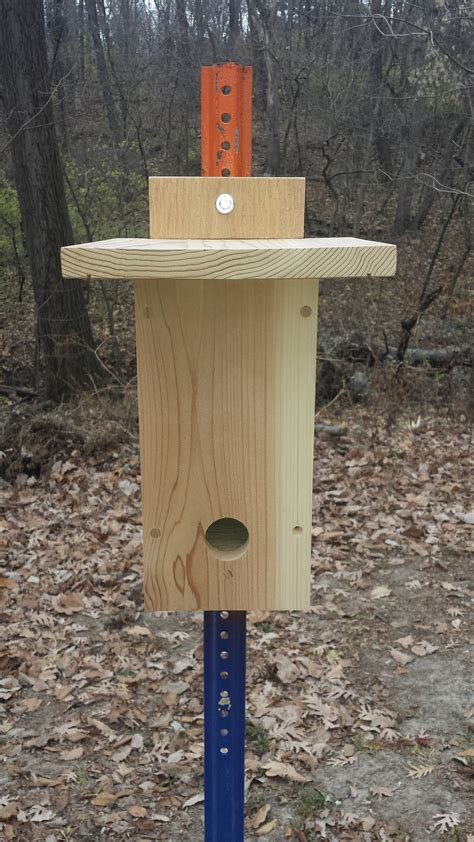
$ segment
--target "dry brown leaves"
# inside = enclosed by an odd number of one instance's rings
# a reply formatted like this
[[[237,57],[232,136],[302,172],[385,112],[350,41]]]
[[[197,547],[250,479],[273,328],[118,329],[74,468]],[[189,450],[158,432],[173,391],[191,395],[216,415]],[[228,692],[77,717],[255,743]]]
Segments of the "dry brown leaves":
[[[201,838],[200,811],[193,808],[202,802],[202,669],[201,616],[142,615],[138,453],[126,447],[102,463],[73,452],[57,460],[49,474],[39,480],[23,476],[3,493],[7,510],[0,523],[7,553],[0,574],[0,732],[5,760],[0,801],[0,837],[28,840],[38,826],[45,827],[43,839],[80,827],[91,837],[169,839],[172,822],[190,838]],[[458,644],[467,629],[467,584],[445,559],[465,557],[474,549],[466,476],[468,453],[462,432],[449,436],[450,423],[437,420],[415,436],[408,422],[389,435],[382,425],[346,444],[320,440],[317,446],[314,546],[314,607],[310,613],[260,614],[249,617],[248,716],[252,726],[246,760],[250,832],[256,837],[328,838],[344,831],[340,839],[382,839],[379,822],[369,816],[334,806],[316,810],[299,824],[281,820],[269,800],[252,810],[251,795],[265,787],[304,789],[323,766],[356,768],[362,752],[372,746],[403,751],[432,745],[430,738],[401,735],[398,716],[382,693],[359,682],[357,669],[362,648],[371,645],[385,669],[407,674],[419,662]],[[443,608],[403,629],[393,613],[426,594]],[[433,778],[437,763],[423,756],[405,767],[407,781]],[[392,788],[382,780],[371,791],[376,806],[392,796]],[[454,827],[456,819],[440,807],[436,828]],[[381,631],[370,632],[380,611],[392,611]],[[411,569],[398,586],[391,574]]]

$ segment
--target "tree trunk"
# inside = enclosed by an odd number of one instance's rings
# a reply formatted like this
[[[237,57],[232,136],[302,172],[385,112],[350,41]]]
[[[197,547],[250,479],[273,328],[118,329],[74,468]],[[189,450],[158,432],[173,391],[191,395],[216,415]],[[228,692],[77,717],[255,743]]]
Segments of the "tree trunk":
[[[69,106],[74,103],[74,89],[71,76],[72,64],[67,54],[68,30],[70,23],[66,18],[63,0],[51,0],[47,6],[47,28],[52,49],[51,73],[51,83],[57,91],[57,106],[59,113],[59,137],[62,150],[67,153],[69,147],[69,132],[68,128]]]
[[[280,115],[276,64],[274,56],[275,52],[273,42],[276,23],[276,0],[249,0],[249,9],[254,21],[263,49],[263,58],[266,74],[266,152],[265,171],[271,175],[279,175],[281,168],[280,128]]]
[[[421,129],[413,112],[410,112],[401,128],[401,144],[403,157],[402,164],[398,177],[397,199],[392,231],[395,236],[400,236],[412,225],[412,207],[419,152],[419,138],[421,134]]]
[[[89,28],[93,44],[97,67],[104,105],[111,134],[114,143],[117,147],[123,138],[123,133],[120,128],[120,123],[118,114],[113,95],[108,68],[106,62],[100,31],[97,11],[96,0],[85,0],[85,4],[87,12]]]
[[[228,43],[230,48],[234,48],[240,34],[240,0],[229,0],[229,34]]]
[[[89,384],[99,376],[99,365],[94,352],[91,328],[85,304],[82,287],[78,281],[61,280],[60,247],[73,242],[56,134],[48,69],[43,4],[33,0],[0,0],[0,68],[4,81],[3,93],[7,114],[7,129],[10,135],[14,171],[27,250],[30,264],[36,308],[37,336],[44,366],[47,393],[51,399],[58,400],[79,385]]]
[[[190,44],[189,41],[189,25],[186,12],[186,4],[185,0],[176,0],[176,16],[179,44],[179,48],[180,54],[189,57]]]

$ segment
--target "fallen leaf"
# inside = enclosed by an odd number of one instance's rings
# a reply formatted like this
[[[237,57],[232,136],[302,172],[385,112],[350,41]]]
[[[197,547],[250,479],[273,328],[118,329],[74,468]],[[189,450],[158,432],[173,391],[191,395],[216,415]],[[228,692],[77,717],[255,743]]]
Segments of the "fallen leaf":
[[[204,793],[200,793],[194,796],[193,796],[186,801],[182,806],[184,808],[188,807],[193,806],[196,804],[204,801]]]
[[[389,650],[393,659],[399,664],[403,666],[413,661],[413,657],[399,650],[393,648]]]
[[[422,544],[418,542],[414,541],[410,541],[410,547],[419,555],[423,557],[430,554],[430,547],[426,544]]]
[[[55,691],[54,695],[57,700],[61,701],[65,699],[70,695],[73,688],[72,686],[61,686],[63,687],[58,687]]]
[[[450,829],[454,828],[460,824],[460,818],[459,814],[453,813],[449,813],[445,814],[439,814],[434,816],[433,818],[435,822],[433,826],[433,830],[437,830],[442,833],[446,832]]]
[[[126,759],[132,751],[132,747],[130,743],[128,743],[117,750],[112,754],[112,758],[115,762],[119,763]]]
[[[385,586],[381,585],[382,586],[377,586],[372,589],[370,593],[370,597],[375,600],[383,598],[388,596],[392,593],[391,589]]]
[[[184,672],[194,667],[195,665],[193,661],[189,658],[185,658],[177,661],[173,668],[173,672],[175,675],[179,675]]]
[[[11,818],[16,817],[18,810],[20,807],[20,802],[11,802],[3,806],[0,806],[0,820],[7,820]]]
[[[256,812],[251,821],[252,828],[257,829],[266,819],[271,807],[270,804],[265,804]]]
[[[362,830],[367,831],[365,832],[370,831],[373,827],[375,823],[375,819],[371,816],[366,816],[361,819],[361,824]]]
[[[414,644],[414,639],[412,635],[410,635],[397,639],[397,641],[396,642],[400,644],[403,648],[408,648]]]
[[[295,663],[286,656],[280,654],[276,660],[277,669],[276,669],[278,677],[283,684],[293,684],[294,682],[300,675],[298,668]]]
[[[108,792],[101,792],[90,802],[95,806],[104,807],[114,803],[116,801],[118,796],[112,793]]]
[[[0,588],[13,588],[19,584],[17,580],[9,577],[0,576]]]
[[[396,788],[392,788],[380,786],[374,786],[369,788],[369,791],[372,795],[377,796],[380,798],[385,797],[392,797],[396,790]]]
[[[65,750],[60,753],[60,758],[65,761],[71,761],[79,759],[83,756],[84,750],[82,746],[77,746],[79,747],[69,750]]]
[[[264,825],[257,830],[255,835],[259,837],[267,834],[277,827],[277,819],[273,819],[273,820]]]
[[[151,637],[152,635],[150,629],[146,627],[138,625],[135,625],[127,628],[127,634],[132,636],[139,637]]]
[[[14,694],[19,691],[21,687],[19,683],[14,677],[9,677],[0,680],[0,701],[7,700]]]
[[[53,811],[41,805],[33,805],[28,812],[28,817],[29,821],[36,823],[50,821],[55,815]]]
[[[333,767],[342,767],[353,764],[357,761],[357,757],[355,754],[351,756],[347,756],[343,754],[335,757],[330,760],[328,764]]]
[[[471,748],[459,753],[451,759],[456,760],[466,766],[473,765],[469,762],[474,759],[474,748]]]
[[[64,773],[59,776],[55,778],[37,777],[35,776],[33,780],[30,784],[33,787],[52,787],[52,788],[63,785],[65,782],[65,777]]]
[[[411,647],[411,651],[416,655],[422,657],[437,651],[439,647],[433,646],[427,640],[423,640]]]
[[[458,586],[455,584],[451,582],[447,581],[442,581],[441,585],[443,589],[449,592],[456,591],[458,590]]]
[[[53,605],[54,603],[57,612],[61,614],[71,615],[73,613],[80,612],[83,608],[81,595],[75,592],[73,593],[62,593],[53,600]]]
[[[34,712],[40,708],[44,700],[37,697],[30,697],[22,700],[17,704],[16,709],[20,709],[23,711]]]
[[[88,735],[84,730],[77,728],[72,728],[64,734],[64,738],[69,741],[74,743],[79,742],[85,739]]]
[[[99,720],[94,718],[88,719],[88,724],[93,727],[105,736],[112,740],[116,739],[117,735],[113,729],[105,723]]]
[[[306,783],[312,781],[311,777],[302,775],[294,769],[291,765],[276,761],[270,761],[261,767],[266,771],[266,777],[278,777],[297,782]]]
[[[144,746],[144,740],[142,735],[140,734],[135,734],[132,738],[130,745],[131,745],[131,748],[140,751],[142,751]]]
[[[147,809],[139,805],[134,805],[127,807],[128,811],[133,817],[138,818],[145,818],[147,815]]]
[[[416,779],[420,779],[430,774],[434,771],[434,766],[426,765],[422,765],[418,766],[410,764],[409,766],[408,777]]]

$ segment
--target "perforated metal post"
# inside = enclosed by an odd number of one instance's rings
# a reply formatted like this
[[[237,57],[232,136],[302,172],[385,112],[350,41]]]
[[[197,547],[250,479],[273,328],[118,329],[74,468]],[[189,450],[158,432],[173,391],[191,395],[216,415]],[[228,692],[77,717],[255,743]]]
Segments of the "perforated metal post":
[[[246,611],[209,611],[204,613],[204,689],[205,783],[205,842],[244,842],[245,684],[246,658]],[[206,176],[251,176],[251,164],[252,68],[230,63],[201,68],[201,118],[202,174]],[[233,207],[230,183],[229,192],[218,197],[216,208],[220,213],[232,213]]]
[[[252,67],[245,67],[231,62],[202,68],[201,73],[201,167],[203,176],[251,176],[252,126]]]
[[[244,770],[245,748],[245,674],[246,652],[246,611],[205,612],[204,618],[205,754],[205,842],[241,842],[244,838]]]

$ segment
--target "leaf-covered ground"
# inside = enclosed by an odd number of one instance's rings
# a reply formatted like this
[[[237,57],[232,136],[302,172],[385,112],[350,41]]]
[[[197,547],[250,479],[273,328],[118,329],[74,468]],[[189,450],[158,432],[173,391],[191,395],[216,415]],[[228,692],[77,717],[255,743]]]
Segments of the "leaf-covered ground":
[[[348,435],[334,439],[322,433],[316,447],[313,570],[313,607],[310,613],[261,613],[249,617],[247,781],[247,839],[348,840],[473,840],[473,803],[468,792],[474,754],[469,738],[474,712],[470,686],[469,567],[474,547],[472,502],[473,450],[466,425],[444,415],[418,421],[404,416],[388,429],[385,421],[351,408],[347,413]],[[202,839],[202,615],[142,614],[139,453],[133,444],[99,461],[76,450],[63,454],[40,479],[23,475],[2,490],[6,508],[1,523],[6,551],[0,572],[0,734],[3,763],[0,767],[0,840],[197,840]]]

